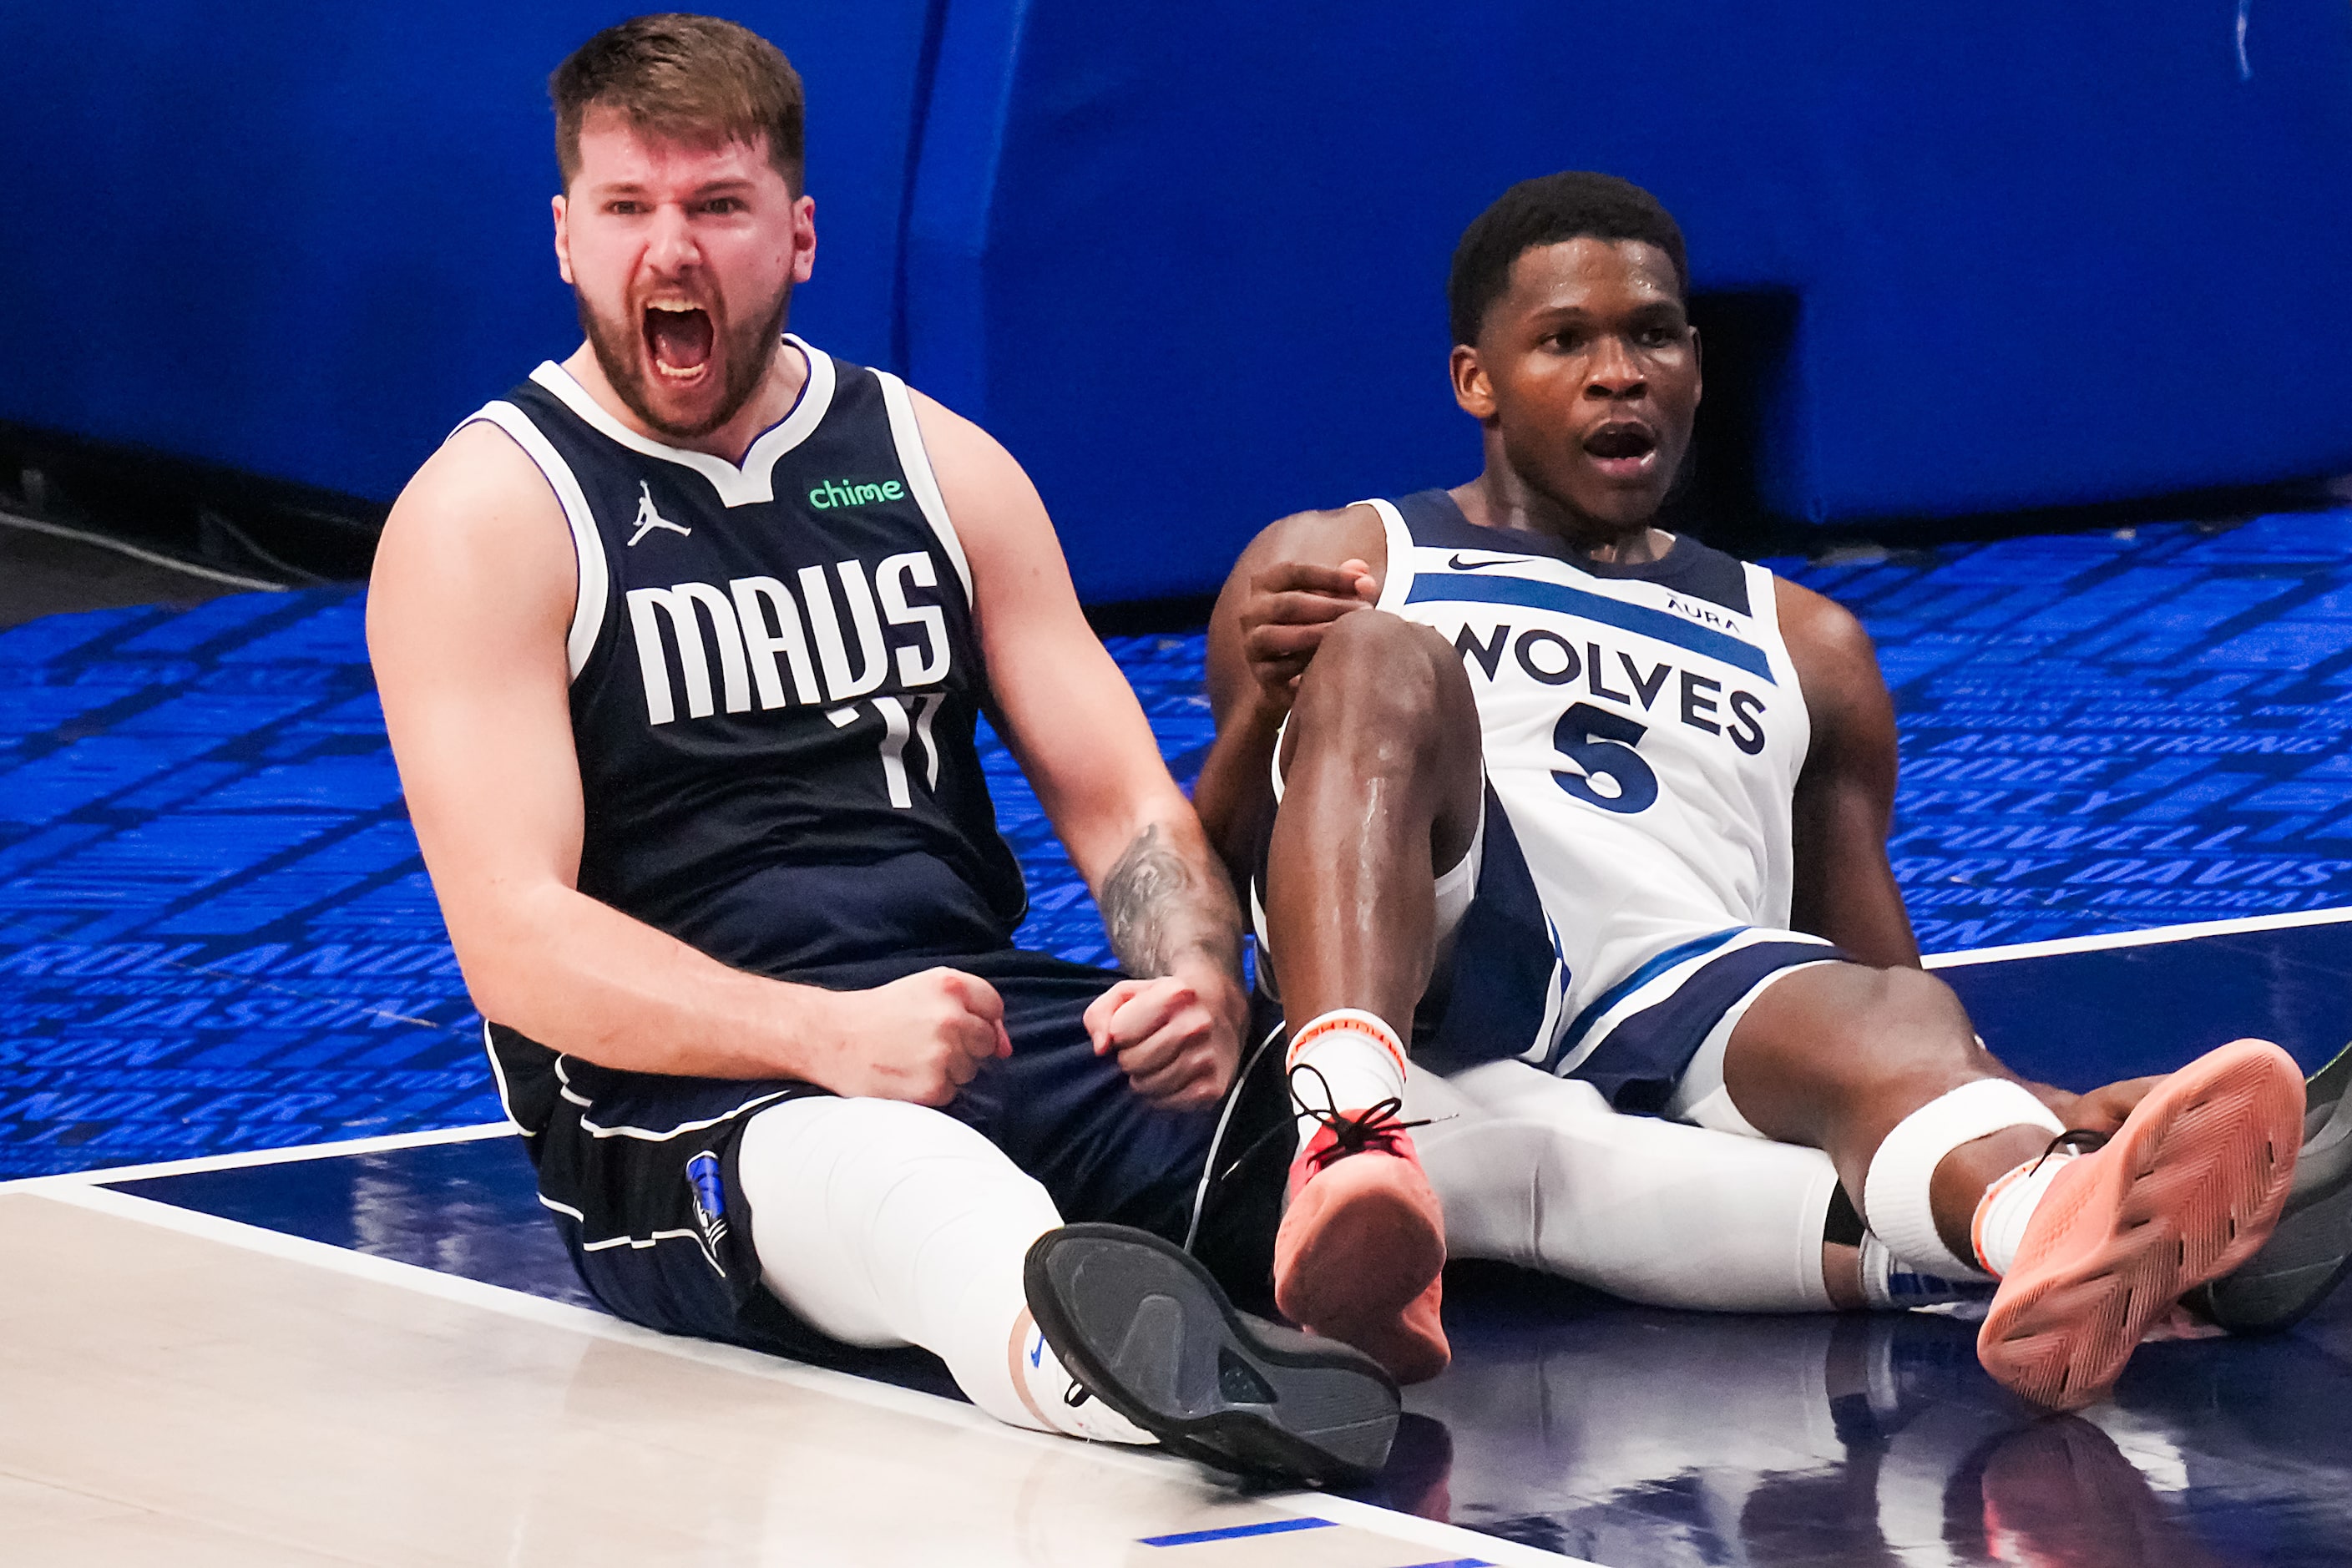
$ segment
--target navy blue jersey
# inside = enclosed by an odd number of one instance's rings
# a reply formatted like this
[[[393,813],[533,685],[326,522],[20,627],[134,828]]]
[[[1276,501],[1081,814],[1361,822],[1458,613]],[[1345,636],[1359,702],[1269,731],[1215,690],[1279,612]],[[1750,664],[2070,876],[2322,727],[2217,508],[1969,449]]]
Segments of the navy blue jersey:
[[[541,468],[567,515],[579,561],[579,596],[568,639],[572,717],[585,803],[579,889],[731,965],[772,976],[882,957],[958,956],[1004,947],[1025,908],[1020,868],[998,833],[973,741],[986,681],[971,615],[969,568],[932,476],[904,384],[789,339],[809,364],[807,385],[788,417],[756,439],[741,465],[665,445],[628,429],[553,363],[472,417],[504,429]]]

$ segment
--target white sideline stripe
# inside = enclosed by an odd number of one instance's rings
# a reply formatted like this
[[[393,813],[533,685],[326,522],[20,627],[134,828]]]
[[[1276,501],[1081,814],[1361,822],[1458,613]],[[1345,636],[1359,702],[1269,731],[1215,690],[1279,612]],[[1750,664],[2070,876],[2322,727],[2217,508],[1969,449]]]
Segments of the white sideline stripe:
[[[251,1152],[200,1156],[175,1161],[0,1181],[0,1191],[90,1185],[487,1139],[518,1132],[511,1121]],[[2244,932],[2352,922],[2352,905],[2315,910],[2189,923],[2129,931],[2004,945],[1927,955],[1922,964],[1931,970],[2011,961],[2025,958],[2158,944]]]
[[[2290,913],[2243,917],[2146,929],[2138,931],[2011,944],[1930,955],[1922,962],[1930,970],[2042,956],[2160,944],[2223,935],[2352,921],[2352,905]]]
[[[767,1353],[646,1330],[594,1310],[152,1200],[90,1184],[53,1186],[34,1195],[261,1254],[391,1286],[516,1319],[778,1382],[902,1415],[924,1418],[1037,1451],[1067,1452],[1071,1439],[1010,1426],[960,1401],[806,1364]],[[1600,1568],[1594,1563],[1349,1500],[1314,1492],[1288,1492],[1252,1500],[1301,1517],[1321,1518],[1496,1563]],[[1171,1464],[1223,1485],[1225,1479],[1181,1459],[1108,1444],[1089,1444],[1089,1458],[1138,1474],[1164,1476]]]
[[[0,1191],[79,1188],[159,1177],[317,1160],[516,1135],[514,1124],[504,1121],[264,1150],[191,1157],[179,1160],[21,1178],[0,1183]]]

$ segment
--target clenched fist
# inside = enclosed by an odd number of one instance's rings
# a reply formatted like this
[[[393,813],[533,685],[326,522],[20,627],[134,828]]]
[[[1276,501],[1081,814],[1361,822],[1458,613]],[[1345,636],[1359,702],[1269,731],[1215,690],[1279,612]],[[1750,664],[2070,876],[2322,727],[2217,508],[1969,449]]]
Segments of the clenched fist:
[[[1113,1055],[1138,1094],[1168,1109],[1191,1110],[1216,1104],[1229,1087],[1239,1058],[1239,988],[1234,984],[1198,985],[1184,977],[1168,976],[1154,979],[1120,981],[1087,1007],[1083,1019],[1098,1055]]]
[[[1378,595],[1368,563],[1352,558],[1336,568],[1300,561],[1278,563],[1255,574],[1238,613],[1243,648],[1251,672],[1262,690],[1286,709],[1288,697],[1332,624],[1348,614],[1372,605]]]
[[[898,1100],[937,1108],[946,1106],[987,1060],[1011,1056],[1001,996],[985,981],[956,970],[936,967],[867,991],[832,994],[831,1022],[823,1041],[823,1062],[812,1080],[844,1096]]]

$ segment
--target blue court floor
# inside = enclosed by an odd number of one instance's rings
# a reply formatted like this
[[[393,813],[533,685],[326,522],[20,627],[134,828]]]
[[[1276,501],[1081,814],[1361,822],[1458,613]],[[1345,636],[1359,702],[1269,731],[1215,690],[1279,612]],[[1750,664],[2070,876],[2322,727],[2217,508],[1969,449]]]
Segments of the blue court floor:
[[[2352,510],[1995,542],[1780,569],[1863,616],[1899,701],[1905,770],[1893,854],[1921,937],[1996,1047],[2022,1069],[2075,1087],[2168,1066],[2234,1035],[2269,1034],[2313,1066],[2351,1036],[2352,898]],[[466,1127],[499,1118],[467,1005],[407,827],[364,660],[360,593],[329,590],[50,617],[0,634],[0,1179]],[[1462,1271],[1448,1298],[1461,1361],[1426,1391],[1380,1495],[1391,1505],[1608,1563],[2352,1563],[2352,1321],[2341,1302],[2283,1340],[2155,1345],[2091,1420],[2031,1422],[1976,1372],[1965,1323],[1935,1315],[1774,1321],[1646,1312],[1503,1271]],[[549,1295],[573,1292],[509,1141],[489,1138],[142,1182],[144,1195]],[[1084,960],[1105,956],[1094,910],[1002,748],[988,753],[1003,827],[1031,873],[1029,943]],[[1189,781],[1210,740],[1197,634],[1116,640],[1174,770]],[[2114,945],[2117,932],[2218,921],[2179,942]],[[912,1358],[878,1370],[919,1384],[930,1374]]]

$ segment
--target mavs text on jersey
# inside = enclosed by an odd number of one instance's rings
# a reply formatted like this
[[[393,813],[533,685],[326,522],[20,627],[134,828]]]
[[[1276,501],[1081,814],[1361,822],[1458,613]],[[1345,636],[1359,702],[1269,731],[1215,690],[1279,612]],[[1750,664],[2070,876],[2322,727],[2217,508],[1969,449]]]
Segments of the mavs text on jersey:
[[[780,978],[833,963],[888,956],[959,955],[1003,948],[1024,910],[1018,865],[999,836],[973,744],[984,681],[971,616],[969,567],[925,455],[908,390],[895,376],[841,362],[788,334],[809,365],[805,388],[788,416],[752,443],[741,464],[659,443],[627,428],[555,363],[472,416],[509,434],[540,468],[564,509],[579,562],[579,588],[567,644],[572,714],[586,813],[579,889],[733,966]]]

